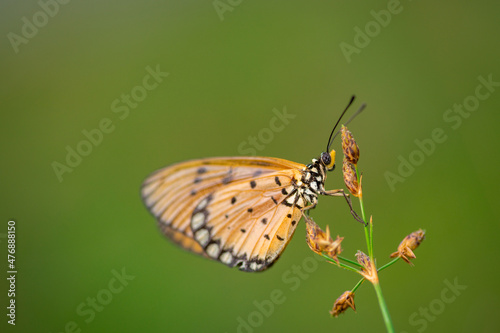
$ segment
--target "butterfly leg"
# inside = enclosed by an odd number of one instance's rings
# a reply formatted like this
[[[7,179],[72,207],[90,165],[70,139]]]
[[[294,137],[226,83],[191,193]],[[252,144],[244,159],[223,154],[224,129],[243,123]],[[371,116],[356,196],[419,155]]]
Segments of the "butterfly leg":
[[[332,190],[326,191],[320,194],[331,196],[343,196],[346,200],[349,206],[352,216],[359,222],[367,226],[367,224],[354,210],[352,206],[352,202],[348,193],[347,195],[342,188],[337,190]]]
[[[348,194],[346,194],[344,193],[343,189],[338,189],[334,190],[324,191],[325,192],[321,193],[322,195],[335,196],[343,196],[345,197],[347,195],[348,197]]]
[[[316,204],[312,204],[307,206],[303,208],[302,207],[302,211],[301,209],[303,215],[306,213],[304,212],[310,211],[308,210],[312,209],[316,207]]]

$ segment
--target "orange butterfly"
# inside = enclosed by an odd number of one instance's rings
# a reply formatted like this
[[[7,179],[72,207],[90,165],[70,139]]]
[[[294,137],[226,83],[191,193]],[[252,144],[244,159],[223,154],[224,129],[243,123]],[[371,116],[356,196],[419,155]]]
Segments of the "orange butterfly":
[[[230,267],[237,266],[240,270],[250,272],[261,271],[271,266],[279,257],[292,237],[298,222],[306,211],[316,206],[318,195],[346,196],[342,189],[325,191],[324,186],[326,172],[334,169],[335,151],[331,149],[331,153],[323,152],[318,159],[312,159],[312,163],[305,165],[282,159],[269,157],[225,157],[198,159],[175,164],[159,170],[150,175],[143,183],[141,192],[144,203],[156,218],[163,233],[183,248],[212,259],[217,260]],[[327,147],[328,151],[332,141],[332,136],[340,120],[354,100],[354,95],[331,133]],[[349,121],[362,111],[364,104]]]

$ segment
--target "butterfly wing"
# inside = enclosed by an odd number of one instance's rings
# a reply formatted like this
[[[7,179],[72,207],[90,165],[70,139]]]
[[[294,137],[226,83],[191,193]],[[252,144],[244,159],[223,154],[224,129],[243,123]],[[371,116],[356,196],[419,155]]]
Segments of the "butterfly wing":
[[[148,177],[142,186],[142,196],[146,205],[157,219],[163,233],[183,248],[221,262],[231,267],[237,266],[244,271],[261,271],[272,265],[286,246],[291,238],[302,213],[290,198],[294,191],[292,180],[300,176],[304,165],[276,158],[250,157],[239,158],[211,158],[178,163],[160,170]]]

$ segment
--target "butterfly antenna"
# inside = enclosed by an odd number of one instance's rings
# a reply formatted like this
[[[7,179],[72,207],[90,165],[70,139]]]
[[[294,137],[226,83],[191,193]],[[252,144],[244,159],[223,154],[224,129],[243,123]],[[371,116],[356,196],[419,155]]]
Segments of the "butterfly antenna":
[[[351,98],[351,99],[346,107],[340,116],[331,133],[328,141],[327,146],[326,152],[329,152],[329,149],[333,140],[338,133],[334,135],[336,129],[342,118],[353,102],[355,98],[355,96],[354,94]],[[348,121],[349,122],[354,116]],[[360,111],[356,112],[359,113]],[[332,137],[333,135],[333,139]]]
[[[347,125],[355,118],[365,109],[366,105],[366,103],[365,103],[360,106],[360,108],[343,124],[346,125]],[[331,140],[333,141],[335,138],[340,132],[340,130],[338,130],[333,136]]]

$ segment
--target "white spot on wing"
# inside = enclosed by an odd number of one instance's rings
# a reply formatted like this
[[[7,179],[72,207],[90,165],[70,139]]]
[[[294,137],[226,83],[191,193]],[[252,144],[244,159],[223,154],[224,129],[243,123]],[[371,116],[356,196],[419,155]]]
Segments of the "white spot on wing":
[[[212,243],[207,247],[206,252],[209,256],[213,258],[217,258],[219,254],[219,248],[218,244],[214,243]]]
[[[191,219],[191,227],[193,230],[197,230],[204,225],[205,221],[205,216],[203,212],[199,212],[195,214],[194,214]]]
[[[199,229],[195,234],[195,238],[203,247],[207,245],[210,239],[209,235],[209,231],[206,229]]]
[[[233,257],[231,253],[229,252],[224,252],[219,258],[221,262],[227,265],[231,264]]]
[[[203,199],[199,204],[198,204],[196,208],[197,210],[201,210],[205,208],[207,206],[208,202],[208,198]]]

